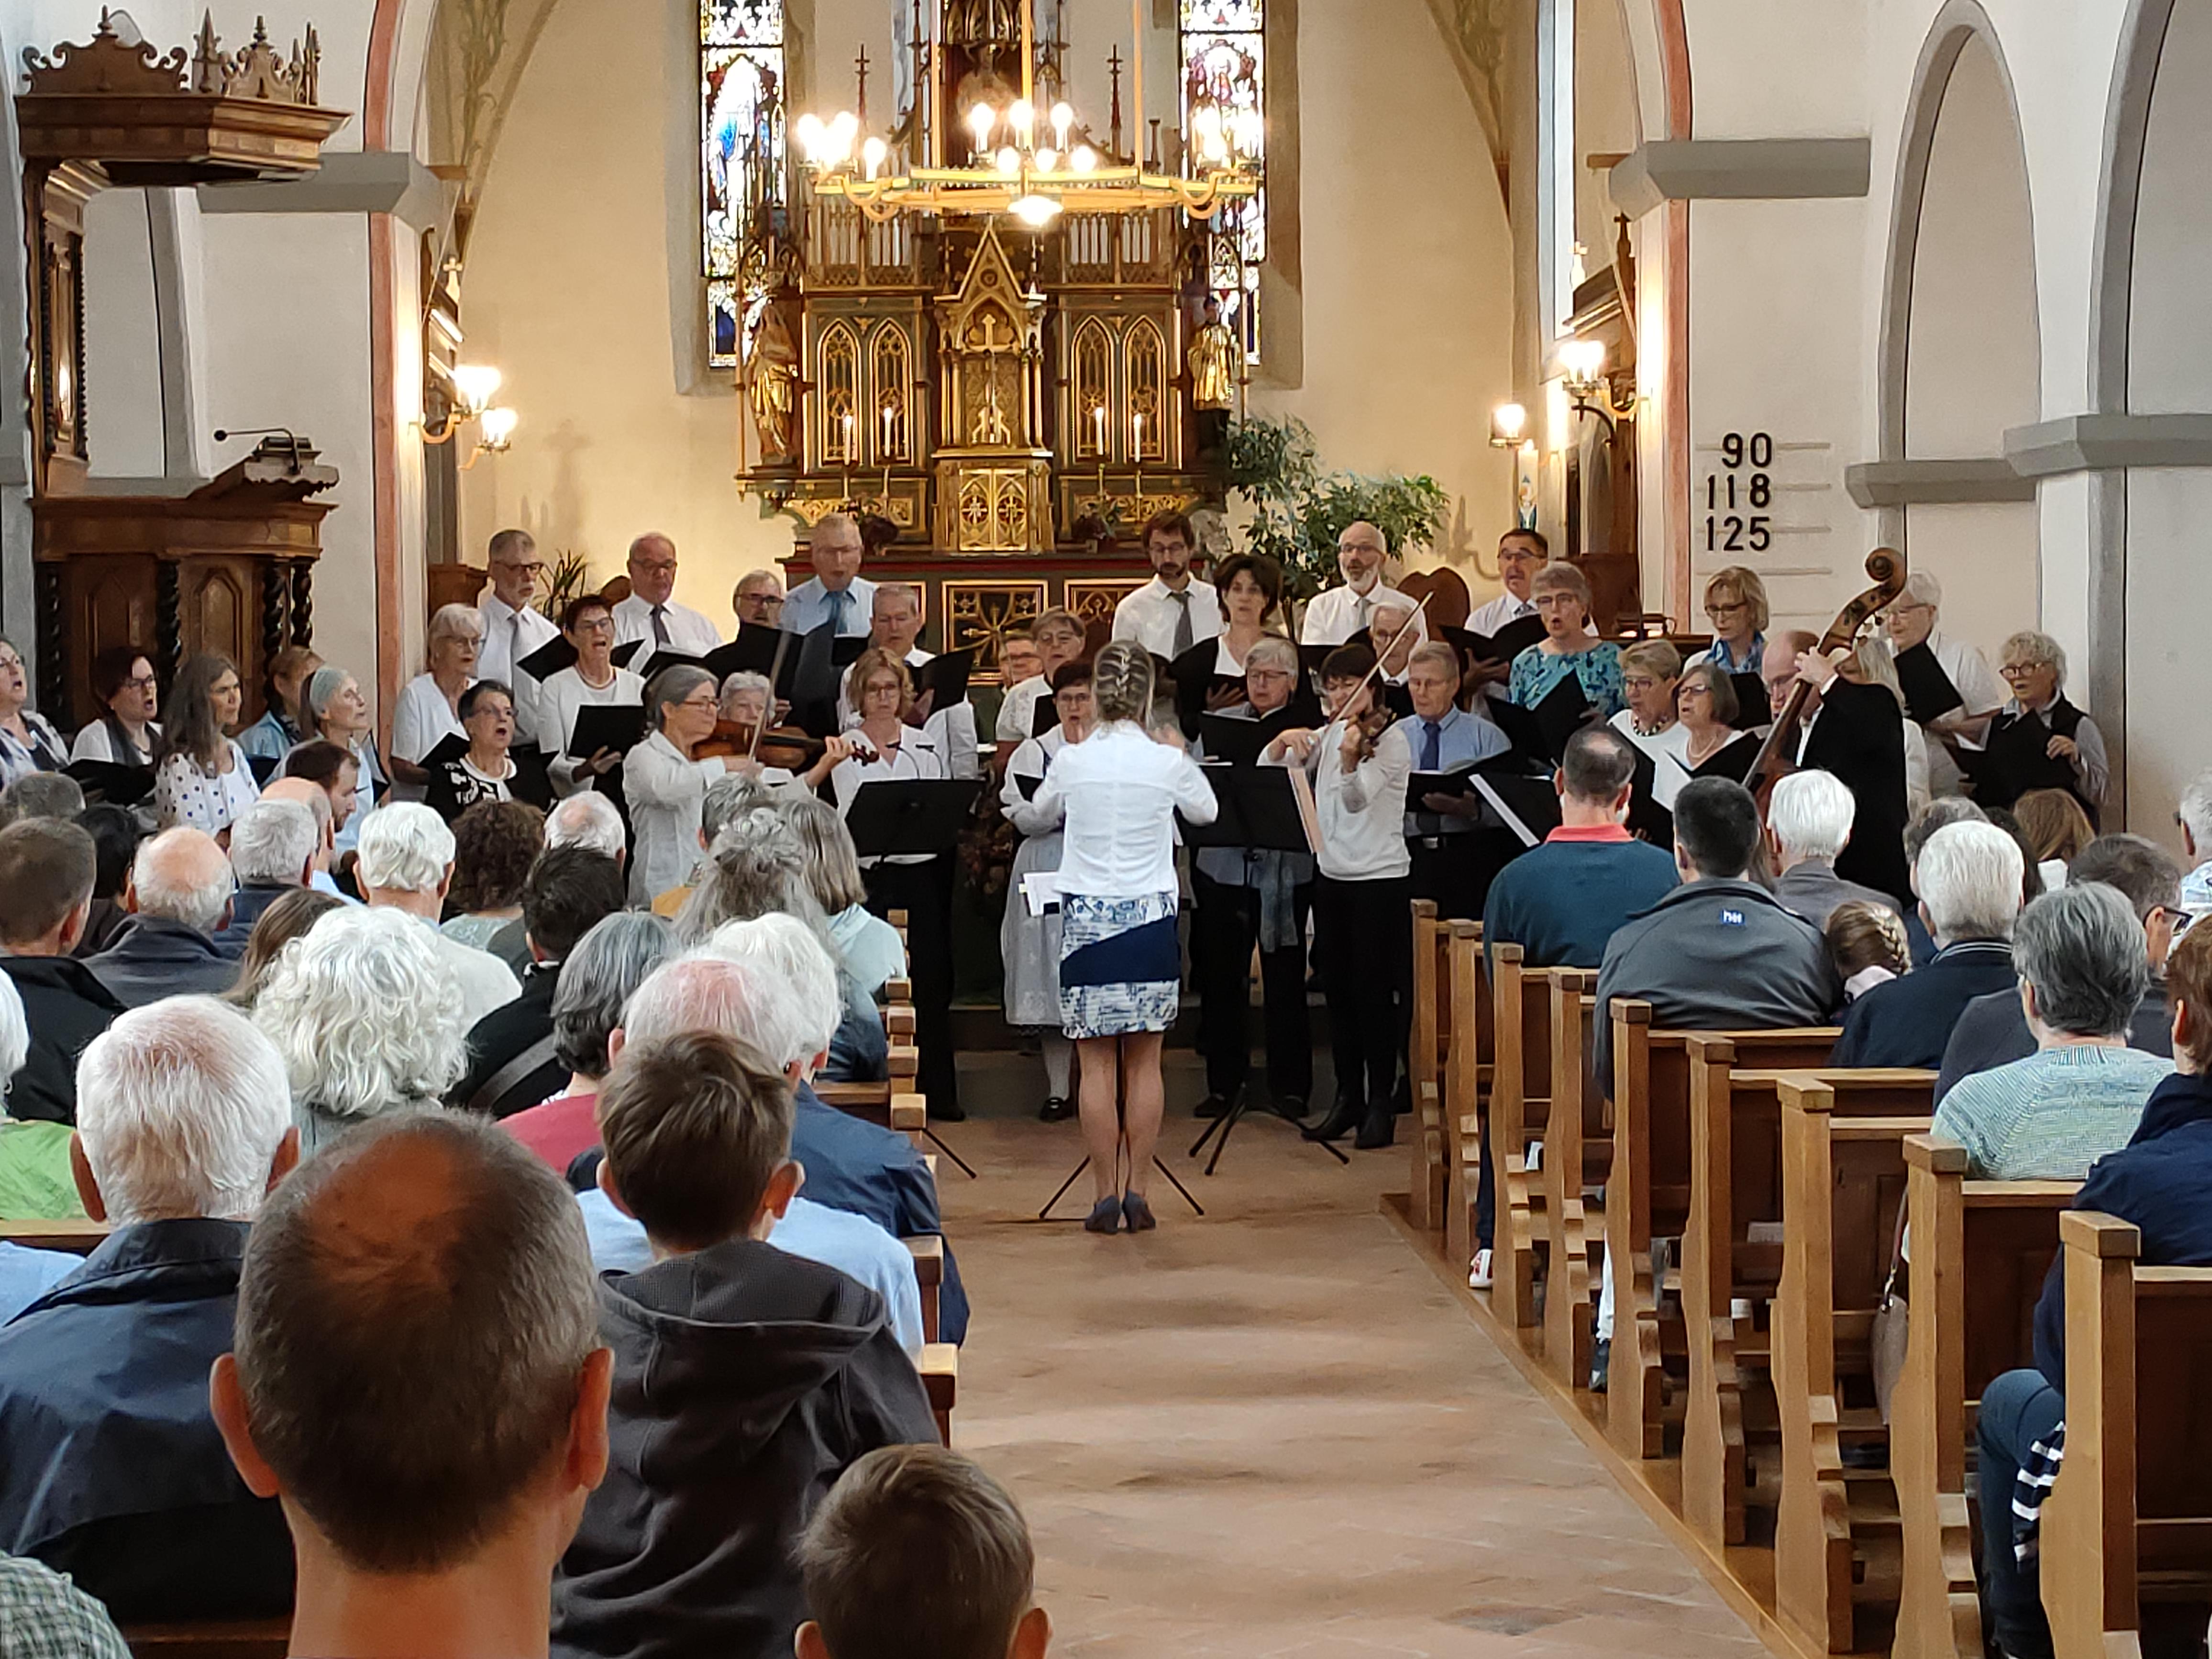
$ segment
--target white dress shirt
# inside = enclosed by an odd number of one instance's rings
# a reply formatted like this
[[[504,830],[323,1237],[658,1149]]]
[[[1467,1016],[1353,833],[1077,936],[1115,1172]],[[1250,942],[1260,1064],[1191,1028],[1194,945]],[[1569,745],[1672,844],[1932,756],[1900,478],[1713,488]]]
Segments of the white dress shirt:
[[[432,675],[427,672],[415,678],[404,687],[396,705],[392,732],[391,753],[394,758],[417,764],[447,735],[466,736],[465,729]]]
[[[964,700],[947,708],[933,709],[923,727],[945,762],[950,776],[955,779],[978,779],[983,775],[974,708]],[[853,700],[852,667],[848,666],[841,684],[836,711],[841,731],[859,724],[860,715]],[[908,651],[904,659],[908,667],[918,668],[934,659],[935,654],[917,647]]]
[[[702,657],[722,643],[717,629],[704,615],[675,602],[672,598],[659,608],[670,650]],[[614,606],[615,642],[618,646],[635,640],[646,642],[637,659],[641,663],[650,657],[659,642],[653,626],[653,606],[634,593]]]
[[[1172,659],[1176,654],[1176,641],[1185,599],[1179,599],[1160,578],[1156,578],[1123,598],[1115,607],[1111,635],[1115,641],[1133,641],[1159,657]],[[1223,625],[1218,598],[1213,586],[1193,577],[1185,586],[1193,645],[1218,636]]]
[[[784,632],[808,634],[833,618],[829,593],[817,576],[791,588],[781,613],[779,625]],[[865,637],[871,632],[876,583],[856,575],[845,591],[852,596],[837,628],[840,637]]]
[[[520,699],[522,689],[515,684],[518,664],[559,635],[558,625],[532,607],[517,611],[493,592],[486,597],[478,609],[483,629],[477,667],[479,678],[495,680],[508,685]]]
[[[1042,675],[1031,677],[1006,690],[999,709],[994,729],[995,738],[1002,742],[1022,742],[1031,737],[1036,704],[1040,699],[1051,695],[1048,681]]]
[[[943,779],[948,775],[945,762],[928,732],[908,727],[891,753],[865,761],[855,756],[840,763],[829,775],[832,793],[841,814],[848,814],[861,786],[872,781]],[[902,854],[884,858],[861,857],[859,861],[864,868],[879,863],[921,864],[929,862],[933,854]]]
[[[1306,645],[1341,645],[1370,625],[1375,611],[1387,604],[1415,611],[1418,601],[1379,580],[1363,596],[1346,584],[1326,589],[1308,604],[1301,626],[1300,642]],[[1416,614],[1414,623],[1417,637],[1424,641],[1428,637],[1425,615]]]
[[[1131,721],[1115,721],[1060,750],[1031,804],[1034,817],[1064,812],[1065,828],[1059,884],[1061,892],[1100,898],[1136,898],[1176,892],[1173,820],[1178,810],[1194,823],[1212,823],[1219,811],[1210,784],[1185,750],[1160,744]]]
[[[701,855],[699,839],[704,797],[708,788],[728,773],[722,759],[686,760],[663,732],[653,732],[625,755],[623,764],[623,793],[629,808],[633,837],[629,864],[629,900],[634,908],[649,907],[658,894],[686,883]]]
[[[1512,622],[1539,614],[1532,600],[1517,598],[1508,590],[1474,610],[1465,625],[1469,631],[1488,637]]]
[[[1343,770],[1339,752],[1346,732],[1341,722],[1334,722],[1319,734],[1306,768],[1313,781],[1321,848],[1316,860],[1320,874],[1339,882],[1389,878],[1409,874],[1411,860],[1402,829],[1407,781],[1412,772],[1412,750],[1403,727],[1395,725],[1383,731],[1370,756],[1349,774]]]
[[[604,687],[587,686],[574,665],[548,678],[538,701],[538,742],[549,761],[549,775],[556,793],[566,797],[590,786],[589,774],[578,777],[581,757],[569,757],[565,750],[579,710],[586,706],[643,706],[644,684],[638,675],[626,669],[615,669],[613,679]]]

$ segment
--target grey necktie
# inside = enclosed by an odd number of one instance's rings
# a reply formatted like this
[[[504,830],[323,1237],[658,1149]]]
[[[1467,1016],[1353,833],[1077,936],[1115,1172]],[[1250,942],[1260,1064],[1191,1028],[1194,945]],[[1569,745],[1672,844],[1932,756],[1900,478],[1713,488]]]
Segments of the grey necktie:
[[[665,607],[657,604],[650,609],[654,641],[659,646],[667,646],[670,642],[670,637],[666,623]]]
[[[507,632],[507,671],[510,685],[519,668],[520,656],[520,611],[511,611]]]
[[[1170,658],[1176,658],[1193,648],[1195,642],[1190,609],[1191,592],[1187,588],[1180,592],[1170,592],[1170,597],[1177,605],[1178,611]]]
[[[844,633],[847,617],[852,604],[852,595],[849,589],[831,592],[827,597],[834,635],[841,635]]]

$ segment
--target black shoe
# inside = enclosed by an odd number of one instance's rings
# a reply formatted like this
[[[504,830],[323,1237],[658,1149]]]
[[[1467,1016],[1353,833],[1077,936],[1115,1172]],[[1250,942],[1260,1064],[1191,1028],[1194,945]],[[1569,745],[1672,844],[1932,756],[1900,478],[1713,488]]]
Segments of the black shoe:
[[[1194,1116],[1200,1119],[1217,1120],[1228,1116],[1234,1109],[1242,1092],[1241,1089],[1226,1096],[1218,1093],[1211,1093],[1194,1108]]]
[[[1589,1388],[1591,1392],[1600,1394],[1607,1393],[1610,1344],[1609,1338],[1595,1340],[1593,1349]]]
[[[1395,1115],[1386,1101],[1379,1103],[1366,1113],[1355,1141],[1355,1149],[1363,1151],[1386,1148],[1393,1146],[1395,1136]]]
[[[1303,1132],[1307,1139],[1320,1141],[1332,1141],[1340,1139],[1360,1125],[1365,1114],[1362,1104],[1340,1093],[1334,1107],[1327,1117],[1319,1124],[1305,1128]]]
[[[1098,1200],[1084,1224],[1085,1231],[1100,1234],[1114,1234],[1120,1231],[1122,1215],[1122,1204],[1118,1196],[1109,1194]]]
[[[1132,1233],[1157,1229],[1158,1222],[1144,1196],[1133,1192],[1125,1195],[1121,1204],[1126,1229]]]
[[[1041,1121],[1054,1123],[1066,1121],[1078,1115],[1076,1103],[1064,1097],[1048,1097],[1041,1107],[1037,1115]]]

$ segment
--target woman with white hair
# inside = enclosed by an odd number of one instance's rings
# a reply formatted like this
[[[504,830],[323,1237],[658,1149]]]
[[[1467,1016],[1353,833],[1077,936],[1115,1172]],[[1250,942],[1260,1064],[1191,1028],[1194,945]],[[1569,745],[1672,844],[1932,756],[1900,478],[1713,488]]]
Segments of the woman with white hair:
[[[388,792],[389,781],[374,741],[369,707],[355,676],[342,668],[326,665],[309,677],[303,693],[303,706],[317,735],[348,751],[356,761],[356,805],[334,841],[334,864],[358,848],[361,828]]]
[[[360,1121],[394,1110],[437,1107],[466,1068],[461,986],[446,963],[436,933],[395,909],[363,908],[328,915],[283,952],[255,1003],[253,1021],[275,1042],[285,1062],[304,1156]]]
[[[483,624],[475,607],[451,603],[440,608],[430,620],[427,647],[428,670],[408,683],[401,692],[394,711],[392,731],[392,768],[407,798],[420,799],[430,777],[421,763],[447,736],[469,736],[459,713],[459,698],[474,684]]]
[[[2010,807],[2022,794],[2038,788],[2064,788],[2078,800],[2095,828],[2109,781],[2109,756],[2099,726],[2063,696],[2068,661],[2063,647],[2047,634],[2026,629],[2009,637],[2002,648],[1999,671],[2013,695],[1991,721],[1984,754],[1971,768],[1975,782],[1975,799],[1984,807]]]

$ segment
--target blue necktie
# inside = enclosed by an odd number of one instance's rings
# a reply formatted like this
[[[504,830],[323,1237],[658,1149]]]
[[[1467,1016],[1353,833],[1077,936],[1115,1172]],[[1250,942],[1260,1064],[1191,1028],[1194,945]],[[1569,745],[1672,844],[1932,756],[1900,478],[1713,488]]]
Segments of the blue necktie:
[[[842,635],[846,620],[851,605],[852,596],[849,589],[834,591],[828,595],[828,603],[830,611],[834,635]]]
[[[1440,743],[1441,729],[1440,723],[1433,720],[1425,720],[1423,746],[1419,769],[1431,774],[1441,770]]]

